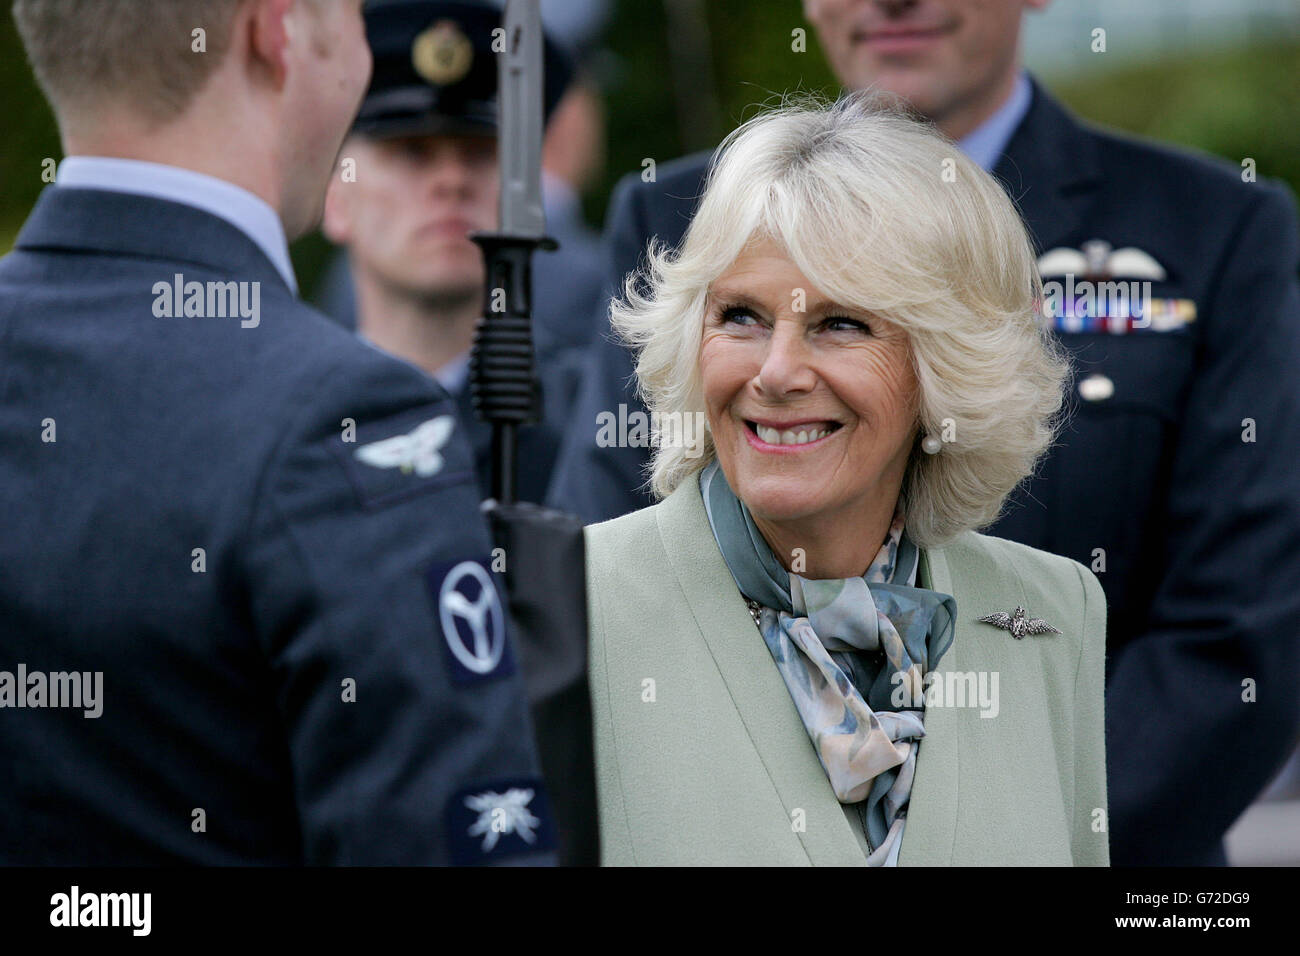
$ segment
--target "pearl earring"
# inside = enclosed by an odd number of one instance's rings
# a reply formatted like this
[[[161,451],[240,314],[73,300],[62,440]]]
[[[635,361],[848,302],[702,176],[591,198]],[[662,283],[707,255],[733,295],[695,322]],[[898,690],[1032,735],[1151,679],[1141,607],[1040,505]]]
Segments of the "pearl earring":
[[[942,443],[941,439],[933,435],[927,435],[922,442],[922,447],[924,452],[931,455],[937,454],[942,448]]]

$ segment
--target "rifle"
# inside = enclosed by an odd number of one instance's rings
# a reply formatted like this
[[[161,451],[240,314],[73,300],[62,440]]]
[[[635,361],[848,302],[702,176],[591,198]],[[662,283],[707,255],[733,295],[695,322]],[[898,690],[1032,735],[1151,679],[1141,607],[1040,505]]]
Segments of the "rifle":
[[[499,55],[501,197],[498,232],[471,235],[484,254],[486,313],[477,330],[471,361],[471,388],[477,414],[492,426],[492,497],[483,504],[497,544],[506,553],[506,586],[543,775],[550,790],[559,837],[559,860],[564,865],[597,865],[599,858],[591,711],[587,675],[587,636],[585,552],[580,519],[560,512],[515,500],[517,428],[540,418],[540,395],[534,372],[531,260],[534,250],[558,248],[546,234],[541,191],[541,154],[543,127],[544,49],[539,0],[508,0],[504,21],[506,50]]]

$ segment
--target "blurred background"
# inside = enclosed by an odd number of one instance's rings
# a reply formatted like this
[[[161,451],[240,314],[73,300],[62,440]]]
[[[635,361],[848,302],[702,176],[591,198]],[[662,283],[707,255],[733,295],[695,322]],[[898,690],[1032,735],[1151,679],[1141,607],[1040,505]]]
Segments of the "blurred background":
[[[1285,180],[1300,193],[1300,0],[1057,0],[1045,12],[1029,15],[1024,55],[1029,69],[1078,114],[1094,122],[1222,156],[1236,164],[1254,158],[1259,175]],[[572,117],[557,162],[581,194],[583,216],[591,230],[600,229],[611,188],[623,174],[640,172],[647,157],[661,163],[683,154],[712,147],[760,104],[787,90],[839,91],[796,0],[541,0],[548,28],[573,51],[585,78],[583,102]],[[52,117],[29,74],[6,5],[0,20],[0,90],[4,91],[4,144],[0,152],[0,254],[7,252],[42,187],[42,161],[62,157]],[[1229,856],[1234,864],[1300,864],[1300,769],[1294,761],[1228,835]],[[334,252],[323,238],[313,235],[295,244],[294,258],[305,296],[314,297]],[[1105,52],[1093,52],[1096,28],[1105,29]],[[795,52],[796,29],[804,31],[805,52]],[[585,144],[576,157],[573,142]]]
[[[1300,0],[1057,0],[1045,12],[1029,15],[1025,51],[1028,67],[1075,112],[1101,124],[1211,152],[1237,162],[1254,157],[1260,175],[1281,178],[1300,191]],[[612,186],[623,173],[640,171],[645,157],[660,162],[714,145],[755,107],[783,91],[799,88],[833,94],[839,89],[795,0],[541,0],[547,27],[576,51],[595,96],[592,123],[604,123],[601,146],[581,174],[583,207],[588,224],[599,229]],[[0,153],[0,252],[7,251],[42,186],[41,162],[61,155],[52,117],[33,84],[7,9],[0,19],[0,89],[4,90],[4,146]],[[301,283],[308,296],[321,278],[330,251],[322,238],[311,236],[294,249]],[[1106,29],[1106,53],[1092,53],[1092,30]],[[806,52],[792,52],[792,30],[806,30]]]

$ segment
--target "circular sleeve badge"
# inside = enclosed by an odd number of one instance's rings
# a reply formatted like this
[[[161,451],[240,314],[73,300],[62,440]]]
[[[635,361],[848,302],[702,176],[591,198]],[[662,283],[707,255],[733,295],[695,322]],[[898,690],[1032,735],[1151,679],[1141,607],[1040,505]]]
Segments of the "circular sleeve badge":
[[[465,684],[507,676],[515,672],[513,656],[510,652],[507,629],[508,612],[486,561],[463,560],[447,564],[436,564],[427,571],[427,583],[435,603],[453,683]]]

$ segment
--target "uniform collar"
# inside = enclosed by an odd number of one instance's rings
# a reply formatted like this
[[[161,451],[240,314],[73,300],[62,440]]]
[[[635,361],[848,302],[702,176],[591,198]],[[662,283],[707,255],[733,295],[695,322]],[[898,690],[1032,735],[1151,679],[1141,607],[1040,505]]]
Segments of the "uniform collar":
[[[57,187],[101,190],[149,197],[191,206],[227,221],[249,237],[265,254],[293,292],[297,293],[297,285],[282,224],[274,209],[266,202],[245,189],[217,178],[179,167],[128,159],[88,156],[70,156],[63,160],[57,171]]]
[[[256,281],[291,292],[291,288],[263,250],[248,235],[225,219],[188,204],[111,190],[48,186],[42,193],[15,241],[15,249],[27,252],[71,252],[89,255],[151,259],[162,265],[191,265],[229,276]]]

